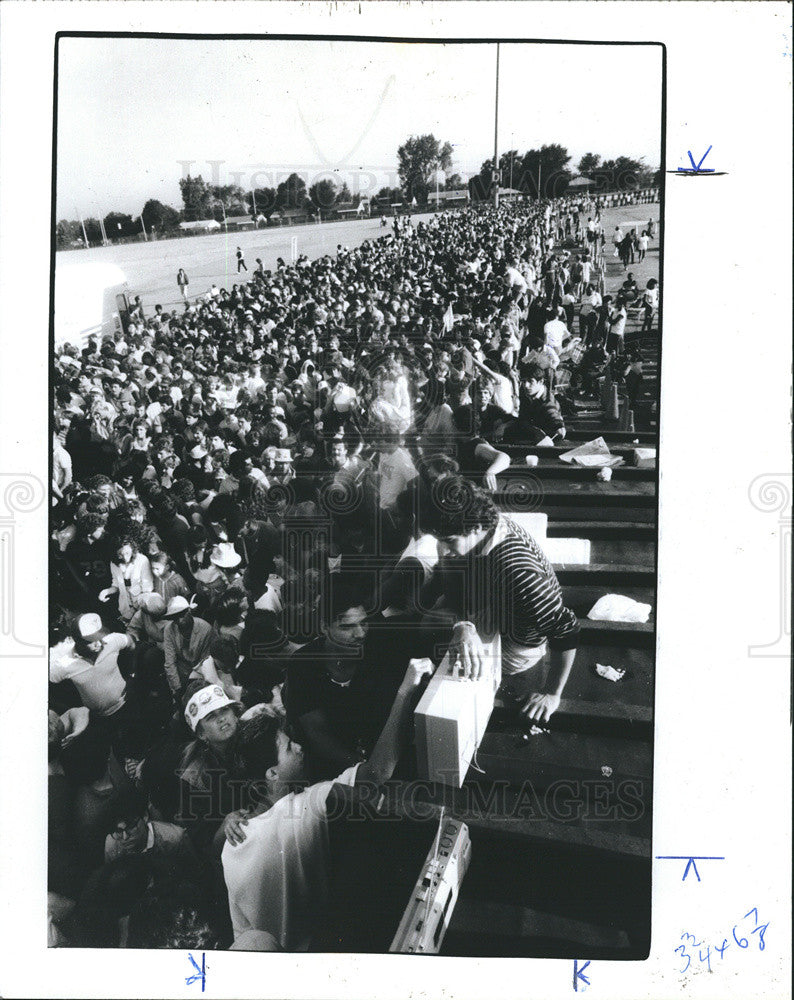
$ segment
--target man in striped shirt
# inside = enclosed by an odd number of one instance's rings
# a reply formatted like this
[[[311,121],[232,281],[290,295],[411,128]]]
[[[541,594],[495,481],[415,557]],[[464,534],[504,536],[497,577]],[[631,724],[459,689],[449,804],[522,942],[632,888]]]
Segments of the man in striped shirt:
[[[579,626],[575,614],[564,605],[560,586],[551,565],[535,540],[507,516],[498,511],[489,495],[459,476],[440,479],[424,512],[425,530],[432,531],[450,557],[445,561],[447,581],[445,602],[459,618],[454,626],[450,649],[459,659],[466,675],[479,676],[485,660],[481,636],[492,637],[498,632],[501,638],[503,687],[523,701],[523,710],[530,720],[547,721],[557,708],[575,658]],[[548,667],[542,689],[537,691],[539,670],[529,671],[540,664],[548,652]]]

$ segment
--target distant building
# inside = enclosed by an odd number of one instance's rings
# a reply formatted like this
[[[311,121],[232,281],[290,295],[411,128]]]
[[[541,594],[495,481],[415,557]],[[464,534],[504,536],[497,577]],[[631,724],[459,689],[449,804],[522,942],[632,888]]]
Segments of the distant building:
[[[244,215],[242,216],[228,216],[226,219],[226,226],[237,229],[254,228],[256,224],[254,219],[250,216]]]
[[[518,189],[514,189],[509,187],[505,188],[500,187],[499,192],[499,200],[508,202],[515,201],[524,197],[524,193]]]
[[[428,206],[433,208],[440,207],[459,207],[468,203],[469,199],[469,193],[467,189],[455,189],[457,190],[439,191],[437,195],[434,189],[428,193]]]
[[[212,218],[207,220],[200,220],[185,222],[180,222],[179,227],[182,231],[190,232],[213,231],[221,229],[221,224]]]
[[[271,221],[283,224],[295,224],[307,221],[312,217],[312,213],[305,208],[282,208],[273,212],[271,216]]]
[[[342,218],[360,218],[367,214],[369,210],[369,204],[365,199],[356,206],[351,202],[341,203],[334,206],[334,210],[337,215]]]
[[[596,182],[588,178],[581,176],[576,176],[568,183],[567,192],[572,193],[583,193],[596,186]]]

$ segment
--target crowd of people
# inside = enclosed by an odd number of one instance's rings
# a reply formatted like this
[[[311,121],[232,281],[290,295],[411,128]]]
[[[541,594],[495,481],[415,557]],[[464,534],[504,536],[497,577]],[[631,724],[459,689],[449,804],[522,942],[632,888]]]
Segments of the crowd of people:
[[[598,290],[596,206],[572,199],[448,212],[330,256],[253,270],[247,282],[190,300],[187,274],[179,272],[184,308],[148,314],[137,299],[121,332],[56,350],[53,389],[49,770],[49,933],[52,946],[233,948],[288,951],[309,949],[329,889],[325,803],[335,782],[355,786],[413,773],[405,725],[422,685],[446,647],[474,677],[483,669],[483,638],[501,635],[504,687],[519,711],[542,723],[555,711],[575,658],[578,624],[539,545],[498,507],[499,480],[511,462],[507,446],[560,444],[574,401],[598,393],[598,379],[607,369],[637,395],[642,377],[641,343],[626,343],[627,309],[641,302],[649,332],[659,295],[655,282],[641,293],[630,275],[614,297]]]

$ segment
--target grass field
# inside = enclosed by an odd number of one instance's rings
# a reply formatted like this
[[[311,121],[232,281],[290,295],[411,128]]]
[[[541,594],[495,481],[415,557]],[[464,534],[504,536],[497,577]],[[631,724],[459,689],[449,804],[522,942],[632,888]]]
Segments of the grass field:
[[[297,251],[312,259],[335,252],[337,245],[355,246],[392,231],[382,228],[378,218],[218,234],[60,252],[56,254],[56,267],[63,263],[102,262],[115,264],[125,272],[131,293],[140,295],[147,313],[158,303],[169,310],[182,302],[175,279],[179,267],[184,268],[189,278],[189,294],[192,299],[208,291],[212,283],[230,289],[233,284],[250,278],[257,257],[261,257],[266,269],[274,269],[278,257],[290,261],[292,240],[297,239]],[[658,229],[660,205],[654,204],[609,209],[604,212],[602,223],[607,235],[607,292],[619,287],[624,277],[624,271],[619,261],[611,257],[612,250],[609,235],[617,224],[642,229],[651,216],[655,221],[657,238],[653,240],[645,262],[631,267],[634,277],[642,287],[650,277],[658,277]],[[249,272],[237,274],[235,252],[238,245],[243,249]],[[416,215],[415,222],[431,216]]]

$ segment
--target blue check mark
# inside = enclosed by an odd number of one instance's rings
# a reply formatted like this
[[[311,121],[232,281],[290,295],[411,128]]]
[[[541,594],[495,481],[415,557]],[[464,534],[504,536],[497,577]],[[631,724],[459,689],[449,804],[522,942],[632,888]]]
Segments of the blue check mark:
[[[677,168],[679,172],[696,173],[701,173],[714,172],[714,168],[703,168],[702,165],[712,148],[710,145],[706,152],[698,163],[696,165],[691,151],[688,151],[689,158],[692,165],[691,169],[682,167]]]

